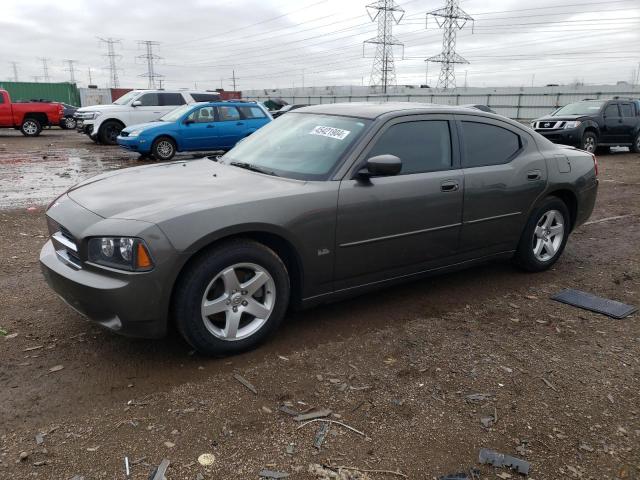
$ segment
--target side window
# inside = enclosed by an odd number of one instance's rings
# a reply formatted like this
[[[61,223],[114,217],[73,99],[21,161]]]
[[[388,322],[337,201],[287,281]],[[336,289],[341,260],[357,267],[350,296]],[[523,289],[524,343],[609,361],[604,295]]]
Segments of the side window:
[[[256,106],[241,106],[237,107],[241,114],[243,118],[248,119],[265,118],[266,116],[260,108]]]
[[[160,106],[174,106],[182,105],[186,103],[181,93],[158,93],[159,101]]]
[[[508,129],[485,123],[466,121],[461,121],[464,150],[463,168],[505,164],[512,160],[514,156],[522,147],[520,136]]]
[[[141,102],[141,106],[158,106],[160,105],[158,95],[157,93],[147,93],[136,99]]]
[[[632,104],[628,103],[622,103],[624,104],[620,104],[621,116],[624,117],[635,117],[634,112]]]
[[[0,104],[3,104],[4,102],[4,97],[1,93],[0,95]]]
[[[214,107],[204,107],[199,109],[198,109],[193,112],[188,116],[188,120],[192,120],[196,123],[210,123],[215,121],[215,116]]]
[[[451,155],[451,139],[448,120],[427,120],[402,123],[393,125],[386,130],[376,142],[368,155],[370,157],[387,154],[395,155],[402,160],[402,168],[400,174],[409,174],[450,169],[452,164]]]
[[[610,104],[605,108],[604,115],[607,117],[619,117],[618,105],[616,104]]]
[[[212,93],[208,94],[204,93],[190,93],[191,96],[195,102],[210,102],[219,101],[221,97],[217,94]]]
[[[240,115],[236,107],[228,106],[218,106],[219,120],[222,121],[227,121],[240,120]]]

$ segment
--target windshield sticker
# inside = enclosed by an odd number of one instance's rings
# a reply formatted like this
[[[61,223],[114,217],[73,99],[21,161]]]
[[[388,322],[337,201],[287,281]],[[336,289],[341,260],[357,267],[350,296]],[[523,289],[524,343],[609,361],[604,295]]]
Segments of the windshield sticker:
[[[322,126],[315,126],[308,134],[323,136],[340,140],[344,140],[351,132],[350,131],[332,127]]]

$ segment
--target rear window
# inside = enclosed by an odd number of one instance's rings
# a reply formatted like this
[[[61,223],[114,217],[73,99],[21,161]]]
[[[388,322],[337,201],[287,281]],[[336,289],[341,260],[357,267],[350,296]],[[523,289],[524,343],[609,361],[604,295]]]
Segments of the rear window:
[[[237,108],[232,106],[218,106],[219,120],[222,121],[232,121],[240,119],[240,114]]]
[[[635,116],[632,104],[628,103],[629,104],[620,104],[620,108],[622,117],[631,117]]]
[[[462,121],[462,126],[464,153],[463,167],[467,168],[484,166],[505,164],[512,160],[521,147],[522,143],[519,135],[507,129],[490,124],[476,122]]]
[[[161,107],[162,106],[175,106],[182,105],[186,103],[181,93],[160,93],[158,94]]]
[[[241,114],[243,118],[248,119],[265,118],[266,116],[262,109],[256,106],[241,106],[237,107]]]
[[[191,96],[195,102],[212,102],[217,101],[221,98],[218,94],[210,93],[190,93]]]

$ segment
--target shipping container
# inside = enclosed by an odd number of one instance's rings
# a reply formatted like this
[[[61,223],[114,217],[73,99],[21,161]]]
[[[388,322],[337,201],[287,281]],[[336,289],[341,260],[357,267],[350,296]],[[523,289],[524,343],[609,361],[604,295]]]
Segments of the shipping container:
[[[232,100],[241,99],[242,97],[242,92],[238,91],[227,91],[223,89],[216,89],[216,92],[220,94],[220,99],[223,100]]]
[[[112,104],[111,89],[105,88],[80,88],[79,91],[81,102],[82,107],[97,105]]]
[[[18,82],[0,81],[0,88],[7,90],[13,102],[36,100],[42,100],[66,103],[75,106],[80,106],[80,96],[76,85],[68,82],[56,83],[24,82]]]
[[[111,88],[111,101],[113,102],[127,93],[133,90],[134,89],[126,88]]]

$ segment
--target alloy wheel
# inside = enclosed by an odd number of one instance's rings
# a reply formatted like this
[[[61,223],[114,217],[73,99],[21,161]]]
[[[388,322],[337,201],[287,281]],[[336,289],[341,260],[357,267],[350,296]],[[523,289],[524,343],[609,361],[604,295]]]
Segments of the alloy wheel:
[[[208,331],[217,338],[227,341],[235,341],[247,338],[254,334],[264,326],[274,309],[276,301],[276,289],[274,280],[267,270],[259,265],[252,263],[238,263],[228,267],[218,274],[206,287],[201,304],[201,313],[204,324]]]
[[[38,128],[37,124],[33,121],[27,120],[29,121],[24,122],[23,127],[24,132],[28,134],[29,135],[33,135],[37,133]]]
[[[174,148],[171,142],[167,140],[163,140],[158,143],[157,147],[157,151],[159,155],[163,158],[169,158],[173,153]]]
[[[546,262],[554,258],[561,246],[564,238],[564,218],[561,212],[557,210],[549,210],[543,214],[538,222],[534,231],[533,244],[533,252],[536,259],[541,262]]]
[[[76,121],[74,118],[70,117],[66,117],[65,120],[65,125],[67,129],[74,129],[76,126]]]
[[[583,150],[588,151],[586,152],[592,153],[596,150],[596,145],[595,138],[591,136],[587,136],[587,137],[584,141]]]

